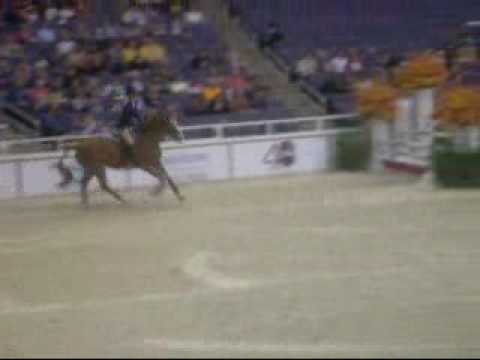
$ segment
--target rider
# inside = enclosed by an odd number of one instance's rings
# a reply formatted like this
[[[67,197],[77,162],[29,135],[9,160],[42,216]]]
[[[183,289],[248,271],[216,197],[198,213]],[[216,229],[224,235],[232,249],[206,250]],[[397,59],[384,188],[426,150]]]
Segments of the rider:
[[[135,140],[135,134],[137,130],[141,125],[143,120],[141,113],[142,108],[142,104],[140,99],[137,95],[134,87],[129,84],[126,88],[126,94],[128,99],[126,103],[123,107],[121,115],[116,124],[116,128],[120,134],[121,141],[125,147],[125,150],[129,158],[134,162],[134,156],[133,147]]]

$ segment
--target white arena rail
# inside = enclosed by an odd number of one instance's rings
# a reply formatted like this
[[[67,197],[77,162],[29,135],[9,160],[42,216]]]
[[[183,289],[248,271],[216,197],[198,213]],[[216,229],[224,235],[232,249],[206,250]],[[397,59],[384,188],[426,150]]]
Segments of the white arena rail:
[[[275,126],[285,124],[297,124],[302,125],[301,130],[317,131],[324,128],[326,122],[340,120],[349,120],[357,118],[358,114],[342,114],[342,115],[303,117],[278,120],[268,120],[252,121],[236,123],[218,124],[206,125],[184,126],[180,128],[183,131],[190,131],[211,130],[214,135],[207,139],[221,139],[225,137],[227,130],[252,127],[257,128],[264,127],[265,131],[263,135],[270,135],[275,133]],[[75,135],[73,136],[68,136],[41,138],[24,139],[16,140],[0,141],[0,153],[6,153],[15,152],[20,145],[25,148],[49,144],[55,147],[72,140],[94,137],[96,135]],[[37,149],[33,148],[33,152],[43,151],[42,148]]]
[[[164,152],[164,163],[173,178],[180,183],[227,180],[254,177],[320,172],[332,169],[335,152],[335,141],[338,135],[349,133],[358,133],[360,129],[346,129],[320,130],[261,136],[197,140],[179,144],[170,142],[162,145]],[[35,154],[19,154],[0,157],[0,199],[44,195],[60,194],[78,190],[78,184],[67,190],[60,190],[55,185],[61,180],[54,166],[62,153],[58,151]],[[108,175],[113,187],[125,190],[153,185],[157,180],[140,170],[109,170]],[[71,157],[68,161],[79,181],[81,175],[81,169]],[[283,154],[281,145],[286,143],[293,149],[293,157]],[[98,187],[96,183],[91,188]]]

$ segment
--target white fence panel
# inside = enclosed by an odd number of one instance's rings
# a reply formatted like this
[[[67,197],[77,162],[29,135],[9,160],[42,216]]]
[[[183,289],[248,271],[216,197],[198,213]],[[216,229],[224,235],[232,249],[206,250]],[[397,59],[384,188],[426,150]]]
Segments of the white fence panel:
[[[220,145],[201,145],[184,148],[168,148],[164,150],[163,163],[170,175],[178,183],[200,182],[228,179],[228,169],[227,148],[225,144]],[[130,186],[137,187],[141,187],[152,186],[158,183],[156,179],[142,170],[135,169],[130,171],[129,178]]]
[[[147,187],[151,187],[157,184],[158,184],[158,180],[157,180],[152,176],[142,170],[136,169],[134,169],[129,171],[129,175],[130,177],[129,182],[131,187],[136,188]]]
[[[129,182],[129,177],[128,173],[124,170],[111,169],[107,169],[107,175],[109,183],[113,188],[120,189],[125,189],[130,185]]]
[[[15,171],[16,164],[12,163],[0,163],[0,199],[6,199],[10,198],[15,197],[16,191],[16,179],[15,175],[16,169]]]
[[[180,149],[170,149],[165,152],[164,163],[171,176],[181,182],[199,182],[217,180],[222,180],[228,178],[228,172],[227,145],[215,145],[213,146],[199,146],[194,148]]]
[[[46,159],[42,160],[30,160],[22,162],[23,188],[23,195],[27,196],[38,195],[51,194],[59,192],[56,184],[60,182],[60,178],[57,172],[53,167],[58,160],[53,159]]]
[[[23,189],[23,195],[26,196],[50,194],[74,192],[79,191],[79,184],[82,174],[82,169],[77,165],[76,161],[71,160],[67,160],[66,164],[72,169],[75,181],[72,185],[66,189],[59,189],[57,185],[62,179],[58,171],[55,167],[59,159],[45,159],[43,160],[27,160],[21,162],[23,179],[22,185]],[[107,175],[110,186],[120,190],[125,189],[128,185],[128,174],[123,170],[119,170],[107,169]],[[89,183],[89,190],[94,191],[99,189],[99,184],[96,178]]]

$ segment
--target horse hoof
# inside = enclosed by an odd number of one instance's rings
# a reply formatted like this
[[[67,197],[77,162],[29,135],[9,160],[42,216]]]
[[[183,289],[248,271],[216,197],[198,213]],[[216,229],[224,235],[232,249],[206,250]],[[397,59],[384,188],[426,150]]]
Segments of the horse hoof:
[[[69,184],[68,182],[62,182],[60,183],[59,183],[55,186],[59,189],[62,190],[66,189]]]
[[[162,194],[165,189],[165,187],[163,186],[156,188],[151,191],[150,194],[152,196],[158,196]]]

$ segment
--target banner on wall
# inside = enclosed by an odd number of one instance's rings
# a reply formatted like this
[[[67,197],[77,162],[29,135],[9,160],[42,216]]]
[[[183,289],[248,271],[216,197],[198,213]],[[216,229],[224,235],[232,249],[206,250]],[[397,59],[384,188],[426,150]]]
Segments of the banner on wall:
[[[328,165],[328,155],[327,142],[325,138],[313,138],[309,139],[289,139],[267,142],[237,144],[233,146],[234,160],[234,178],[275,175],[306,172],[312,172],[326,169]]]

